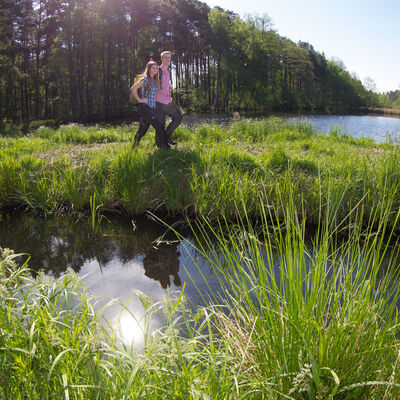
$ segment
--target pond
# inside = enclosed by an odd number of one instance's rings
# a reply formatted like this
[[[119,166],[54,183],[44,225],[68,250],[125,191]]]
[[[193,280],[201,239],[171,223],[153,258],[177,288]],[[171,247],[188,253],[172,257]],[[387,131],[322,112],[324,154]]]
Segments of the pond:
[[[106,309],[104,315],[114,326],[118,326],[125,343],[143,344],[144,315],[144,310],[135,291],[139,291],[150,298],[155,302],[162,301],[167,292],[179,294],[185,285],[185,294],[194,307],[204,303],[202,298],[218,293],[220,286],[207,261],[193,247],[189,232],[185,232],[186,240],[180,242],[168,228],[145,217],[131,221],[121,218],[114,218],[97,226],[94,231],[87,217],[79,219],[69,216],[43,218],[28,214],[4,214],[0,215],[0,247],[13,249],[17,253],[26,253],[17,260],[22,262],[30,256],[29,266],[35,273],[42,269],[51,278],[61,278],[69,267],[78,274],[91,293],[102,298],[98,303],[99,307],[118,297],[122,303],[127,303],[127,309],[122,311],[121,304],[114,304]],[[151,320],[149,331],[159,328],[164,324],[160,315],[155,315]]]
[[[332,129],[356,138],[364,137],[372,139],[378,142],[385,142],[387,139],[396,140],[400,137],[400,118],[396,117],[369,115],[306,115],[300,118],[311,122],[319,133],[329,133]]]

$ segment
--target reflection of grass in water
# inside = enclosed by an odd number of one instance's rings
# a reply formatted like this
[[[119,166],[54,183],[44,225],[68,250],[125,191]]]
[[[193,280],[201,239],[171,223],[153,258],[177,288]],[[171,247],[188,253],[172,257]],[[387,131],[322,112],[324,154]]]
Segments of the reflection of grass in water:
[[[155,151],[153,133],[149,132],[141,142],[138,149],[132,150],[130,145],[137,126],[126,125],[118,127],[85,127],[75,124],[57,128],[40,128],[29,137],[0,138],[0,206],[26,207],[49,213],[57,213],[61,210],[90,210],[90,197],[96,192],[96,203],[101,204],[103,211],[117,210],[129,215],[137,215],[149,210],[163,215],[200,216],[216,219],[222,214],[235,221],[239,218],[235,205],[242,201],[253,218],[261,218],[262,212],[256,200],[260,192],[265,193],[263,207],[274,207],[281,202],[277,193],[283,198],[293,195],[298,214],[307,215],[308,221],[317,223],[315,211],[319,205],[336,204],[341,201],[341,208],[337,213],[338,220],[342,221],[356,204],[364,210],[365,224],[376,209],[385,209],[390,203],[393,214],[400,206],[399,190],[400,164],[397,145],[390,143],[376,144],[370,140],[352,138],[334,131],[331,135],[318,135],[309,123],[303,122],[292,122],[276,118],[261,121],[239,120],[228,126],[204,124],[192,130],[184,126],[179,127],[173,136],[179,141],[178,150],[168,151]],[[347,193],[345,201],[341,200],[343,192]]]
[[[399,397],[399,352],[397,339],[398,317],[394,310],[399,291],[390,285],[396,270],[392,257],[384,276],[377,275],[386,252],[388,209],[381,215],[375,211],[377,231],[362,228],[363,217],[356,208],[348,240],[337,246],[338,229],[322,223],[317,227],[317,238],[311,250],[305,244],[305,226],[299,220],[293,199],[289,199],[282,215],[275,214],[273,209],[263,209],[263,224],[254,229],[242,209],[243,221],[233,228],[229,223],[222,223],[218,229],[206,222],[193,232],[199,236],[198,249],[215,268],[225,292],[225,300],[215,298],[213,303],[193,311],[186,307],[183,293],[175,300],[168,299],[162,304],[155,304],[142,294],[138,296],[147,317],[136,321],[135,329],[144,331],[146,345],[141,353],[132,353],[130,346],[120,342],[112,326],[103,329],[99,322],[103,310],[96,310],[90,297],[82,288],[79,280],[72,272],[55,282],[50,282],[41,275],[36,281],[31,280],[24,269],[13,266],[12,255],[5,253],[0,257],[1,275],[0,317],[2,362],[1,371],[3,397],[19,399],[23,394],[31,398],[140,398],[207,398],[213,399],[242,398],[342,399],[351,398],[386,399]],[[165,322],[162,332],[151,334],[147,328],[153,314],[161,315]],[[331,216],[337,211],[325,210]]]

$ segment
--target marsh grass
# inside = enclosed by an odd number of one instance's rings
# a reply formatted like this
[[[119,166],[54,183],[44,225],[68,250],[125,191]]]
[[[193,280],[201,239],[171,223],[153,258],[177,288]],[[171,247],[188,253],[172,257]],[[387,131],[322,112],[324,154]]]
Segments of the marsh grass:
[[[322,222],[322,214],[311,245],[306,242],[306,224],[297,213],[293,198],[289,198],[285,205],[283,216],[276,213],[276,209],[263,209],[263,224],[255,226],[249,221],[245,206],[240,204],[242,219],[236,227],[226,220],[217,227],[207,221],[198,222],[192,231],[197,235],[197,249],[213,267],[223,289],[224,301],[214,296],[211,309],[216,334],[213,338],[225,343],[229,341],[230,367],[241,379],[237,394],[238,398],[289,399],[392,399],[400,397],[400,349],[398,341],[398,310],[399,292],[398,247],[390,248],[388,244],[393,238],[393,231],[388,227],[389,209],[374,212],[374,228],[363,229],[363,214],[356,208],[352,209],[351,226],[343,222],[347,230],[346,240],[339,239],[341,223]],[[332,208],[325,215],[335,215],[339,211]],[[384,266],[384,257],[389,260]]]
[[[120,340],[118,333],[102,316],[105,309],[119,300],[114,300],[100,308],[95,305],[99,302],[88,294],[77,276],[71,270],[58,280],[51,280],[40,274],[34,281],[25,265],[17,267],[14,260],[17,255],[3,249],[0,256],[1,290],[0,305],[0,357],[0,396],[5,399],[105,399],[114,398],[123,399],[146,398],[162,399],[229,398],[232,388],[229,383],[231,374],[226,363],[229,356],[223,344],[215,342],[210,349],[205,344],[212,333],[210,314],[201,310],[195,313],[186,308],[183,293],[175,299],[168,298],[162,303],[154,303],[147,297],[137,292],[146,315],[143,325],[146,346],[141,351],[133,352],[131,347]],[[165,322],[162,332],[148,332],[148,322],[154,313],[160,314]],[[180,334],[185,327],[185,338]]]
[[[282,203],[274,208],[263,206],[265,194],[258,195],[263,222],[254,226],[244,202],[235,205],[241,218],[236,224],[222,218],[216,226],[213,220],[204,219],[192,228],[196,239],[192,244],[212,267],[221,286],[221,292],[203,298],[205,306],[193,307],[185,298],[184,291],[159,303],[137,292],[145,313],[141,323],[145,340],[142,351],[135,351],[120,339],[118,332],[102,315],[108,305],[90,296],[74,273],[70,271],[56,281],[41,274],[33,281],[25,265],[17,267],[12,252],[4,250],[0,256],[1,291],[0,302],[0,376],[2,397],[6,399],[38,398],[43,399],[61,398],[78,399],[97,398],[210,399],[394,399],[400,396],[399,360],[400,352],[398,340],[399,321],[396,303],[399,299],[398,253],[390,247],[393,231],[389,226],[390,208],[375,211],[369,228],[364,226],[362,211],[354,207],[349,218],[353,224],[330,222],[342,206],[321,210],[313,241],[306,241],[306,222],[298,213],[294,197],[276,193]],[[161,315],[165,325],[161,330],[149,332],[150,320],[154,314]],[[193,257],[193,251],[189,248],[188,255]],[[342,234],[343,227],[346,232],[346,240]]]
[[[322,209],[341,203],[341,209],[337,211],[337,221],[343,221],[356,204],[363,209],[363,221],[367,224],[376,209],[386,209],[390,203],[391,224],[400,205],[399,185],[400,179],[400,158],[397,144],[390,142],[378,144],[366,139],[355,139],[333,129],[330,135],[318,135],[310,123],[288,121],[278,118],[257,121],[239,120],[229,125],[203,124],[193,130],[181,125],[173,135],[179,142],[178,149],[168,152],[155,150],[152,130],[145,136],[136,150],[131,147],[137,125],[124,125],[117,127],[86,127],[76,124],[64,125],[57,128],[41,127],[28,136],[15,138],[7,137],[0,138],[0,207],[25,207],[43,212],[57,213],[61,210],[90,211],[90,198],[96,191],[97,201],[105,210],[122,212],[131,216],[150,211],[164,215],[208,217],[217,220],[221,214],[233,220],[239,219],[234,205],[244,200],[253,219],[262,218],[262,212],[257,200],[259,193],[264,193],[264,208],[279,204],[278,187],[282,197],[293,195],[298,213],[306,215],[309,223],[318,224],[318,215],[315,211],[321,203]],[[347,199],[342,199],[344,191]]]

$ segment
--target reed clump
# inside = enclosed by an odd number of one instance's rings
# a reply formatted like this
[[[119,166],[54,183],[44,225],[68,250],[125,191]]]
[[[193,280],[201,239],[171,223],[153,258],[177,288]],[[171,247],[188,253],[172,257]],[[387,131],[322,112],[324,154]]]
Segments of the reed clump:
[[[299,219],[294,198],[290,197],[282,214],[277,214],[276,209],[262,207],[262,224],[252,225],[244,203],[237,206],[243,216],[236,226],[225,220],[216,226],[205,219],[192,227],[197,239],[197,249],[212,267],[219,280],[224,295],[213,296],[208,309],[212,315],[215,332],[213,339],[221,343],[228,343],[231,360],[227,361],[237,380],[237,398],[290,399],[393,399],[400,397],[400,356],[398,320],[399,287],[398,250],[396,238],[388,224],[390,210],[375,210],[375,224],[364,229],[362,212],[356,208],[351,211],[352,226],[342,221],[346,228],[346,236],[342,234],[342,224],[323,220],[323,214],[334,215],[338,212],[330,205],[328,210],[319,209],[319,221],[310,244],[305,221]],[[398,210],[395,216],[396,223],[400,215]]]

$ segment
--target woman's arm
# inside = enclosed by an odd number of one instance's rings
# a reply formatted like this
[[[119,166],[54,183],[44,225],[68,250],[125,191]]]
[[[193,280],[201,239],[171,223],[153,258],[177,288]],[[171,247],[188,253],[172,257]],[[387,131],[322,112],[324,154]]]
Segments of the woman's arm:
[[[133,98],[136,99],[137,102],[141,103],[145,103],[147,102],[147,98],[140,98],[138,94],[138,89],[139,89],[144,86],[144,81],[141,79],[133,85],[130,89],[130,99],[133,100]]]

